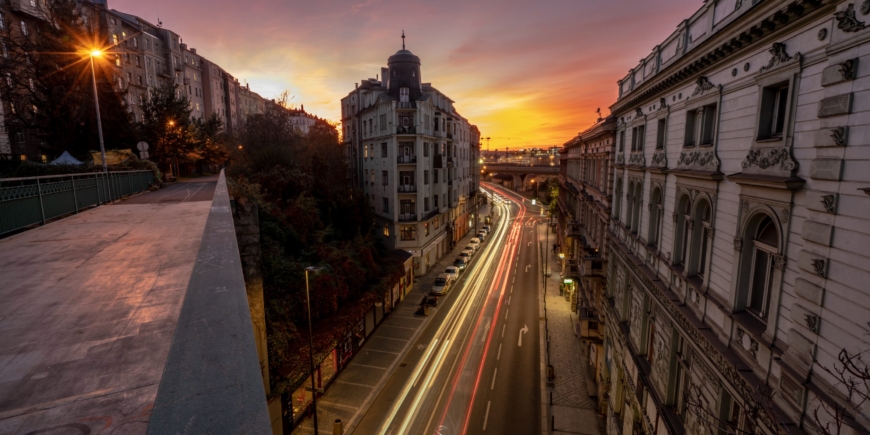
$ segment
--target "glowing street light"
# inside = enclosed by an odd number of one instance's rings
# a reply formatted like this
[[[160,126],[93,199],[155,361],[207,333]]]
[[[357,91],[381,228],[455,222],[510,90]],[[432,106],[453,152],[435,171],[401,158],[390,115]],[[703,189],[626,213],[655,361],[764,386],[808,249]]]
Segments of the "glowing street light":
[[[90,52],[90,62],[92,71],[93,85],[93,89],[95,101],[95,105],[98,128],[98,132],[103,168],[103,172],[107,174],[107,166],[105,149],[102,129],[100,112],[95,71],[94,62],[94,58],[102,56],[102,51],[98,49],[92,49]]]

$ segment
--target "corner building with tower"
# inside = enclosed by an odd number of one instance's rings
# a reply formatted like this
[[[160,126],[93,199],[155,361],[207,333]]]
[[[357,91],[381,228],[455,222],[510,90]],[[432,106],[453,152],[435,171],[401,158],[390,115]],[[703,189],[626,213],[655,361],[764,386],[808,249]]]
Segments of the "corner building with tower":
[[[609,213],[601,262],[605,278],[582,276],[578,304],[594,308],[602,342],[597,379],[608,434],[856,434],[870,431],[866,381],[851,391],[836,373],[846,367],[867,370],[866,353],[870,348],[870,170],[870,1],[766,0],[708,0],[619,82],[618,99],[611,107],[614,124],[612,156],[610,182],[602,182],[588,166],[578,166],[576,176],[567,169],[591,150],[580,138],[566,144],[564,180],[577,190],[560,198],[567,212],[560,231],[592,246],[600,216],[571,207],[570,197],[588,200]],[[597,200],[589,179],[612,191],[612,200]],[[864,362],[843,357],[865,354]]]
[[[424,274],[475,226],[478,215],[480,136],[478,129],[456,111],[452,100],[428,83],[422,83],[420,58],[404,48],[388,58],[388,67],[382,69],[379,78],[362,80],[342,101],[342,137],[346,147],[351,179],[365,194],[378,221],[379,231],[388,249],[401,249],[412,253],[415,276]]]

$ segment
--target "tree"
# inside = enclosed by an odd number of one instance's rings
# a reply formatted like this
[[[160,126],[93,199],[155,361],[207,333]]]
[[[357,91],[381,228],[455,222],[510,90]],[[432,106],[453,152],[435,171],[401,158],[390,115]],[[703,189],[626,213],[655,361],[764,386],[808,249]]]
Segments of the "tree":
[[[200,118],[193,120],[194,140],[194,154],[199,162],[211,166],[218,166],[224,164],[227,160],[229,156],[229,138],[222,121],[215,113],[207,121]]]
[[[140,136],[155,147],[150,156],[159,166],[164,171],[174,166],[177,175],[178,159],[186,160],[191,152],[195,151],[196,141],[196,133],[190,117],[191,113],[190,103],[186,96],[180,91],[175,83],[167,83],[160,87],[152,90],[142,105],[143,121],[139,124]]]
[[[830,375],[835,383],[829,394],[835,402],[826,402],[816,397],[817,404],[811,412],[813,420],[819,433],[825,435],[837,435],[849,433],[870,433],[865,426],[855,420],[855,416],[864,415],[868,412],[867,407],[870,402],[870,366],[867,358],[869,350],[849,351],[843,347],[837,357],[838,363],[831,367],[821,366],[822,370]],[[867,418],[863,418],[866,424]]]
[[[57,156],[65,150],[80,159],[89,159],[89,150],[98,149],[97,127],[89,53],[93,47],[98,47],[97,31],[84,20],[78,1],[73,0],[56,0],[49,2],[36,2],[44,19],[29,19],[15,25],[9,23],[0,30],[3,57],[0,66],[0,93],[4,98],[4,111],[11,134],[23,133],[33,151]],[[135,143],[134,130],[121,93],[113,88],[111,67],[97,58],[94,67],[97,81],[105,143],[112,148],[128,148]]]

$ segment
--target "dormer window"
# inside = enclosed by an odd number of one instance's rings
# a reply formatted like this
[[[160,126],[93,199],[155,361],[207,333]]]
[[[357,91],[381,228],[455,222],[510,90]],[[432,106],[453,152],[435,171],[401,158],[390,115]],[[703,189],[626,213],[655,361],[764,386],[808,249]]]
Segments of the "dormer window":
[[[409,88],[405,87],[401,87],[403,88],[400,88],[400,102],[405,103],[409,102]]]

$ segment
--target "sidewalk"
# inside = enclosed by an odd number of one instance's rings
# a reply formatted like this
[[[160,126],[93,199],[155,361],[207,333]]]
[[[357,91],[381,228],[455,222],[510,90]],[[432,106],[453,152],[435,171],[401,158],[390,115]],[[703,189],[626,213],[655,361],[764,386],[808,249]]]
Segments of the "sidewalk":
[[[318,398],[317,406],[319,433],[333,434],[333,422],[340,418],[344,424],[346,434],[352,433],[361,418],[378,395],[412,345],[434,316],[439,307],[433,307],[428,317],[416,314],[421,300],[430,291],[436,277],[450,266],[474,235],[472,229],[456,246],[431,267],[425,275],[415,278],[414,288],[393,310],[376,329],[347,367],[338,375],[323,395]],[[308,416],[293,430],[293,434],[314,434],[312,419]],[[480,208],[480,216],[488,216],[491,208],[487,205]]]
[[[555,385],[548,389],[552,397],[550,409],[552,434],[568,434],[599,435],[605,433],[605,420],[597,414],[597,405],[594,399],[590,398],[587,385],[594,385],[594,381],[589,379],[588,360],[580,340],[575,334],[576,315],[572,312],[569,301],[559,295],[560,273],[559,259],[551,249],[554,237],[552,231],[549,236],[550,246],[545,246],[546,254],[549,258],[549,266],[552,271],[551,276],[546,279],[546,309],[548,325],[549,353],[549,364],[554,365]],[[546,225],[538,225],[539,237],[542,242],[546,240]]]

